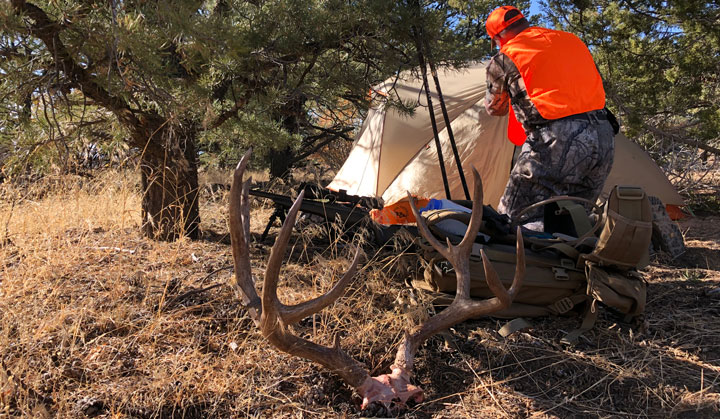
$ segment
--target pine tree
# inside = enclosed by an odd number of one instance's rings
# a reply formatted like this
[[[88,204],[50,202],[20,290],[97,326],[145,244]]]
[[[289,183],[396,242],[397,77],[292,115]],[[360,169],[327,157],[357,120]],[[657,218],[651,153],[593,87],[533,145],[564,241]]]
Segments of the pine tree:
[[[720,155],[719,137],[720,127],[720,9],[716,2],[700,1],[676,1],[647,0],[639,1],[573,0],[550,0],[544,3],[545,20],[548,24],[577,33],[589,46],[604,77],[608,97],[608,105],[622,117],[627,134],[643,142],[655,143],[671,141],[678,142]]]
[[[32,1],[14,0],[0,4],[0,63],[3,124],[0,128],[3,148],[37,158],[39,148],[55,144],[60,162],[70,160],[69,140],[96,135],[121,142],[139,154],[143,194],[142,206],[143,228],[146,235],[170,241],[183,234],[198,237],[198,158],[235,157],[241,148],[252,146],[268,157],[272,173],[278,176],[311,152],[338,139],[350,140],[350,132],[368,106],[368,89],[395,72],[417,65],[408,36],[409,15],[406,2],[377,0],[174,1],[170,2],[132,1]],[[454,40],[448,28],[449,7],[427,2],[427,32],[433,43]]]

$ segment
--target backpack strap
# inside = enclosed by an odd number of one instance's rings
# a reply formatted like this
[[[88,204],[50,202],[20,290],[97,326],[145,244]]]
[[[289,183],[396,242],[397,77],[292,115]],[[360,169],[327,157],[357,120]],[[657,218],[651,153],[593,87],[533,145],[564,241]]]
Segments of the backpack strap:
[[[577,249],[567,244],[563,243],[558,243],[545,247],[545,249],[551,249],[556,250],[571,259],[575,262],[579,259],[580,253]]]
[[[583,293],[579,293],[561,299],[555,302],[547,307],[550,312],[555,315],[564,314],[572,310],[575,306],[588,300],[587,294]]]
[[[595,248],[590,254],[582,255],[583,259],[617,267],[621,269],[628,269],[645,266],[649,259],[648,250],[651,242],[652,230],[652,214],[649,201],[643,189],[639,187],[618,185],[611,192],[605,205],[604,216],[604,225]]]
[[[648,219],[647,214],[643,213],[643,200],[645,197],[645,191],[640,187],[624,185],[618,185],[616,193],[614,198],[617,199],[617,203],[618,213],[628,218],[635,220],[639,220]]]
[[[592,230],[592,225],[586,211],[585,207],[579,203],[568,200],[560,200],[556,202],[560,210],[565,210],[570,214],[577,236],[580,237]]]
[[[575,345],[583,333],[593,328],[596,322],[598,316],[597,303],[597,296],[593,294],[592,290],[593,288],[593,280],[592,276],[588,274],[588,268],[586,265],[586,275],[588,282],[587,288],[585,294],[585,299],[590,302],[587,306],[583,315],[583,320],[580,327],[568,333],[565,337],[561,339],[561,343],[568,345]]]
[[[582,323],[580,327],[568,333],[565,337],[561,339],[561,343],[569,345],[575,345],[578,341],[581,335],[585,332],[593,328],[596,322],[598,315],[598,311],[596,305],[597,300],[593,300],[591,304],[588,305],[584,314]]]
[[[546,314],[558,315],[566,313],[573,309],[577,305],[588,300],[587,294],[580,293],[563,298],[546,307],[547,312]],[[533,327],[531,323],[522,317],[518,317],[504,324],[497,332],[503,337],[506,337],[520,330]],[[571,334],[576,332],[578,337],[583,332],[593,327],[595,321],[587,320],[587,325],[585,320],[579,330],[571,332]],[[573,338],[577,341],[577,336]],[[587,318],[587,313],[585,317]]]
[[[514,333],[523,329],[530,328],[533,326],[530,322],[521,317],[512,320],[504,324],[498,331],[499,335],[505,338]]]

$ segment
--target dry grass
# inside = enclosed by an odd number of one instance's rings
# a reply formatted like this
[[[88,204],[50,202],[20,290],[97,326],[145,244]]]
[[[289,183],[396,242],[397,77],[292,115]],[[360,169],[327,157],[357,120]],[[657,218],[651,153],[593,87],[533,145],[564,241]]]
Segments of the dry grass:
[[[287,356],[266,345],[227,284],[232,275],[223,196],[202,206],[204,240],[157,243],[139,236],[139,198],[134,176],[109,173],[92,182],[80,179],[58,179],[30,190],[3,189],[0,215],[0,417],[332,417],[361,415],[358,398],[338,378],[303,360]],[[503,339],[495,332],[503,322],[489,319],[463,324],[428,342],[418,353],[415,381],[426,390],[427,401],[411,408],[406,417],[716,417],[720,402],[720,217],[716,215],[683,221],[689,252],[671,265],[655,263],[649,271],[649,299],[644,327],[631,328],[604,310],[597,325],[574,349],[561,346],[559,339],[578,324],[576,318],[533,319],[534,329]],[[381,251],[366,245],[366,263],[347,296],[321,313],[303,322],[295,331],[318,342],[328,343],[337,332],[343,337],[343,346],[377,373],[385,371],[407,322],[420,320],[432,310],[424,299],[403,284],[419,268],[406,240],[400,239]],[[328,288],[346,265],[350,244],[308,223],[293,239],[281,285],[283,298],[293,302]],[[254,273],[260,277],[269,251],[268,243],[252,244]],[[257,240],[271,211],[268,207],[256,206],[251,230]]]

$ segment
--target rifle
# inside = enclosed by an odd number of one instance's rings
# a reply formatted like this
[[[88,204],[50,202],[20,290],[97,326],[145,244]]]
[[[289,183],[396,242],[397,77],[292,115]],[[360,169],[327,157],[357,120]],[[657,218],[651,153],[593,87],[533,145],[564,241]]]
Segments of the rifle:
[[[378,199],[354,196],[343,193],[338,194],[318,186],[305,184],[300,187],[306,190],[306,195],[300,207],[301,211],[319,216],[329,221],[340,220],[344,229],[368,223],[372,221],[369,215],[369,209],[360,205],[371,203],[379,204]],[[279,218],[281,223],[285,222],[286,215],[294,200],[290,196],[276,194],[256,189],[251,189],[248,194],[274,201],[275,208],[261,236],[261,241],[265,240],[273,223]]]

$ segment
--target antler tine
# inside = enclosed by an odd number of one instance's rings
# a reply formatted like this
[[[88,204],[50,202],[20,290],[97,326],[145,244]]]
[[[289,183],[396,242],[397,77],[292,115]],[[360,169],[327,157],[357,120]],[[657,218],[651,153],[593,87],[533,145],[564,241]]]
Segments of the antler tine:
[[[517,259],[518,265],[511,290],[507,291],[500,281],[498,275],[484,251],[481,251],[486,278],[490,288],[496,297],[480,301],[471,300],[469,293],[471,277],[469,260],[472,244],[482,222],[482,186],[479,173],[473,168],[475,180],[475,193],[473,201],[473,213],[465,236],[458,246],[446,248],[439,248],[433,245],[454,267],[457,280],[456,296],[450,306],[420,326],[411,334],[407,335],[399,347],[394,364],[394,368],[398,368],[402,371],[411,371],[414,360],[414,354],[424,340],[440,331],[473,317],[494,312],[509,306],[519,289],[524,278],[525,266],[524,250],[522,236],[518,228],[517,235]],[[430,243],[440,244],[432,236],[423,219],[419,215],[415,207],[411,205],[415,214],[421,232]],[[453,258],[448,258],[445,254],[450,254]]]
[[[265,279],[263,284],[262,301],[261,332],[274,346],[283,351],[319,363],[342,377],[348,384],[357,389],[370,378],[364,366],[349,356],[340,348],[339,340],[335,340],[333,347],[328,347],[311,342],[290,333],[287,326],[293,322],[286,321],[286,312],[289,320],[296,321],[328,305],[341,295],[343,291],[354,275],[359,257],[359,248],[349,270],[337,285],[326,294],[308,302],[292,307],[288,307],[281,304],[277,296],[277,288],[280,269],[293,227],[304,196],[304,190],[299,195],[291,207],[272,248],[265,272]]]
[[[296,218],[304,197],[304,189],[300,193],[289,210],[281,229],[276,238],[268,260],[265,273],[262,293],[263,317],[269,310],[278,311],[271,314],[275,316],[280,315],[280,304],[277,295],[277,288],[280,270],[284,256],[295,222]]]
[[[521,227],[518,226],[516,230],[516,272],[511,287],[508,291],[511,297],[511,300],[515,298],[521,287],[525,274],[526,266],[523,235],[522,237]]]
[[[469,255],[472,250],[472,246],[476,238],[482,223],[483,209],[483,200],[484,198],[482,181],[479,173],[473,165],[472,170],[474,180],[473,203],[471,217],[466,233],[462,240],[457,247],[461,249],[463,253]]]
[[[480,251],[484,269],[486,282],[491,292],[504,305],[507,301],[507,305],[511,304],[510,296],[499,278],[497,272],[488,258],[484,249]]]
[[[446,246],[442,245],[433,235],[430,231],[424,218],[420,215],[413,198],[409,191],[408,194],[409,202],[417,223],[418,228],[425,239],[444,257],[450,261],[454,261],[469,257],[475,239],[482,223],[483,207],[483,190],[481,178],[477,170],[473,167],[472,169],[474,178],[473,210],[471,214],[470,222],[463,238],[457,246],[454,246],[448,241]]]
[[[433,235],[430,231],[424,219],[420,214],[415,204],[415,199],[408,190],[407,194],[410,206],[416,220],[417,226],[420,231],[422,235],[431,245],[434,248],[444,257],[449,260],[450,258],[449,248],[441,244]]]
[[[500,280],[496,271],[486,254],[485,250],[481,248],[481,254],[487,285],[496,298],[480,301],[472,301],[473,306],[474,316],[485,314],[485,310],[489,309],[482,303],[489,303],[494,307],[498,307],[490,310],[500,310],[509,307],[513,300],[516,296],[520,289],[525,275],[526,266],[525,261],[524,242],[520,227],[518,227],[516,233],[516,271],[510,289],[506,289]]]
[[[243,183],[242,178],[250,158],[253,149],[249,149],[240,161],[235,170],[229,198],[229,218],[231,241],[235,272],[235,282],[234,287],[241,296],[243,303],[248,309],[250,315],[254,322],[259,326],[262,307],[252,278],[249,251],[249,193],[250,179]]]
[[[341,279],[335,284],[331,290],[324,294],[311,300],[292,306],[281,305],[281,316],[286,325],[293,324],[312,314],[317,312],[330,305],[341,296],[354,277],[361,257],[361,250],[358,246],[351,265]]]
[[[294,305],[285,305],[280,302],[277,296],[277,288],[280,269],[293,227],[304,196],[304,191],[302,191],[290,209],[271,251],[266,268],[262,299],[264,309],[269,315],[278,315],[285,325],[293,324],[312,314],[317,312],[330,305],[341,296],[354,277],[357,269],[361,254],[360,247],[356,248],[356,252],[350,267],[339,281],[325,294],[305,302]],[[271,309],[273,313],[269,313]]]
[[[363,365],[346,354],[340,347],[337,336],[332,347],[322,346],[301,338],[290,333],[283,318],[287,310],[290,320],[296,321],[308,314],[321,309],[337,299],[354,276],[360,257],[360,248],[357,252],[350,268],[337,285],[324,295],[308,302],[292,307],[284,307],[277,298],[278,277],[282,261],[303,196],[302,192],[291,208],[272,249],[265,274],[262,300],[258,295],[252,279],[249,252],[249,218],[250,214],[249,199],[250,180],[243,183],[242,179],[251,154],[249,149],[239,163],[234,174],[230,193],[229,220],[233,257],[235,268],[235,287],[249,309],[250,314],[266,339],[281,351],[313,361],[322,365],[342,377],[348,384],[362,393],[363,383],[372,381]]]

